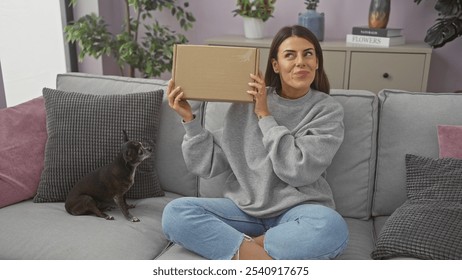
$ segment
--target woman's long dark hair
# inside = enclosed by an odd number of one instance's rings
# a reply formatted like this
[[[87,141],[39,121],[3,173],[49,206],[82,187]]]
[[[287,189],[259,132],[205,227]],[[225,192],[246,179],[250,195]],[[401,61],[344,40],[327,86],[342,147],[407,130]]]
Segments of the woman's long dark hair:
[[[318,62],[318,68],[316,71],[315,78],[311,86],[312,89],[315,89],[328,94],[330,93],[330,85],[326,74],[323,67],[323,53],[319,42],[314,34],[308,29],[299,25],[290,26],[284,27],[277,33],[273,39],[270,50],[265,76],[265,82],[267,86],[275,87],[278,92],[280,92],[282,87],[279,74],[274,72],[272,63],[272,59],[277,60],[277,56],[280,45],[288,38],[294,36],[304,38],[313,44],[315,48],[315,51]]]

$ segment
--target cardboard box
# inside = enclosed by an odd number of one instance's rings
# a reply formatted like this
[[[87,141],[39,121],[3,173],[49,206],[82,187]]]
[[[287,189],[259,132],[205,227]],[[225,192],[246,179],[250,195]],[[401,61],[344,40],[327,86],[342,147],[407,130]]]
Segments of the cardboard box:
[[[250,88],[248,83],[252,81],[250,77],[250,73],[257,74],[259,70],[259,51],[257,48],[213,46],[185,45],[174,45],[173,73],[173,77],[176,86],[180,86],[183,90],[186,99],[210,101],[241,102],[253,102],[252,98],[247,92]]]

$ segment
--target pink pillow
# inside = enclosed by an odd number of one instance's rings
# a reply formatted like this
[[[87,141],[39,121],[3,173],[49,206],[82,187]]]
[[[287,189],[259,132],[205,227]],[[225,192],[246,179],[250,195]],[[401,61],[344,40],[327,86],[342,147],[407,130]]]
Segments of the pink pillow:
[[[41,174],[44,164],[44,152],[47,139],[45,106],[43,97],[39,97],[10,108],[0,109],[0,208],[24,200],[30,199],[35,195],[40,179]]]
[[[439,150],[439,154],[440,158],[453,158],[462,159],[462,126],[448,125],[438,125],[438,134]]]

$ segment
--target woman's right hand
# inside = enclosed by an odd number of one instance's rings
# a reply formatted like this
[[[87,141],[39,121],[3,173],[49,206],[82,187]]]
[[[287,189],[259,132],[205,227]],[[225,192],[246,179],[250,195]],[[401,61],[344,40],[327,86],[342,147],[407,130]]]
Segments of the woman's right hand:
[[[182,117],[184,122],[188,122],[194,119],[194,116],[192,112],[192,109],[189,103],[184,99],[183,100],[184,93],[181,89],[181,87],[175,87],[175,84],[172,78],[169,82],[167,90],[167,94],[168,98],[169,106],[174,110]]]

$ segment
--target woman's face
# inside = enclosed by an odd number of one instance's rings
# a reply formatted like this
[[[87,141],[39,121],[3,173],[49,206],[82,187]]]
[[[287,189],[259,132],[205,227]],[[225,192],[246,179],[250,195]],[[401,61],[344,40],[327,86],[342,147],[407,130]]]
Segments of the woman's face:
[[[302,95],[308,92],[311,85],[314,80],[318,63],[314,45],[306,39],[300,37],[292,36],[283,41],[278,50],[277,60],[273,59],[272,63],[274,71],[280,75],[282,87],[282,92],[284,95],[297,97],[297,95]]]

